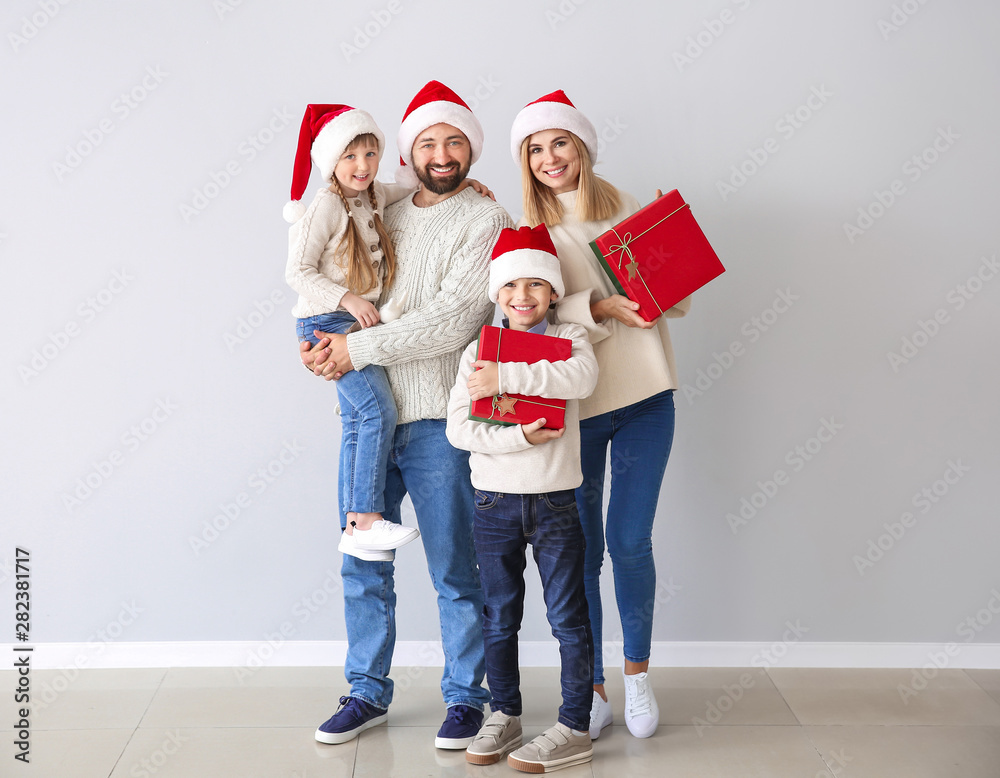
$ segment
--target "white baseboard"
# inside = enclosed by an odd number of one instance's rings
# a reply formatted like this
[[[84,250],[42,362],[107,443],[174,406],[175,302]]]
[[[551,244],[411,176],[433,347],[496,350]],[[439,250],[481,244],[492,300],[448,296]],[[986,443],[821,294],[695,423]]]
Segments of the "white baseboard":
[[[659,642],[652,645],[651,667],[905,668],[932,666],[960,669],[1000,669],[1000,644],[954,643],[846,643],[796,642],[759,643],[743,642]],[[31,666],[36,669],[100,669],[182,667],[342,666],[348,645],[343,641],[291,641],[276,637],[257,641],[58,643],[32,644]],[[397,666],[443,666],[440,643],[422,641],[398,641],[392,663]],[[559,659],[556,641],[520,642],[521,666],[558,667]],[[604,650],[605,667],[615,667],[623,661],[621,643],[605,643]],[[23,649],[25,644],[1,644],[7,657],[17,657],[13,649]]]

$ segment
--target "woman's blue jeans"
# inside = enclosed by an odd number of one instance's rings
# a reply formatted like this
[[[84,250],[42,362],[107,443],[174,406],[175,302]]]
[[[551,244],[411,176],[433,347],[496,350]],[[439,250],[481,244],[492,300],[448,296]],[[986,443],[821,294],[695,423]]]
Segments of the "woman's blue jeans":
[[[584,482],[575,492],[586,542],[585,583],[595,650],[593,682],[597,686],[605,682],[602,649],[603,634],[600,577],[606,544],[611,558],[617,604],[621,623],[625,659],[637,663],[647,661],[650,655],[656,581],[651,535],[661,485],[673,440],[675,412],[672,389],[629,406],[581,421],[581,457]],[[611,488],[606,524],[602,515],[605,476],[609,445],[611,460]]]
[[[389,452],[397,419],[397,411],[384,370],[381,366],[371,365],[360,370],[347,372],[336,383],[340,400],[342,432],[339,471],[339,499],[342,512],[381,513],[385,510],[384,493]],[[317,340],[312,331],[344,333],[357,321],[348,312],[338,311],[306,318],[298,319],[297,330],[300,341],[306,340],[315,345]]]
[[[516,494],[476,491],[474,536],[484,599],[484,636],[487,680],[493,697],[491,708],[512,715],[522,715],[522,701],[519,687],[518,634],[522,619],[525,589],[524,576],[526,547],[530,542],[542,585],[547,618],[560,649],[562,700],[557,721],[575,730],[588,730],[592,697],[593,643],[583,582],[584,540],[573,490],[536,494]]]

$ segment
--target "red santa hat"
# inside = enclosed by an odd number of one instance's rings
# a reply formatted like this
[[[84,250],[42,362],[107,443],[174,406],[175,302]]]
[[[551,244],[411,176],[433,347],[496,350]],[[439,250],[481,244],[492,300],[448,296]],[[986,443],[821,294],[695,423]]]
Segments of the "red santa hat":
[[[462,131],[470,142],[472,154],[470,164],[475,163],[481,155],[483,144],[483,128],[466,103],[451,89],[437,81],[429,81],[417,94],[406,109],[397,137],[397,143],[400,155],[401,170],[397,172],[396,182],[414,187],[419,182],[412,170],[412,148],[420,133],[430,127],[440,123],[448,124]]]
[[[491,259],[488,295],[493,302],[497,302],[499,289],[506,284],[520,278],[538,278],[549,282],[558,297],[562,297],[565,289],[557,253],[546,226],[541,224],[534,228],[524,226],[517,230],[510,228],[503,229],[492,252]]]
[[[307,208],[300,201],[309,181],[311,169],[310,158],[319,170],[324,181],[332,183],[334,169],[345,150],[356,137],[362,134],[372,134],[377,138],[379,155],[383,153],[385,144],[384,137],[371,115],[364,111],[340,104],[309,104],[306,109],[301,125],[293,170],[291,190],[291,201],[284,206],[283,216],[290,224],[301,218]]]
[[[536,132],[552,129],[560,129],[570,131],[582,140],[589,152],[592,164],[597,163],[598,149],[598,141],[597,132],[592,122],[577,109],[562,90],[557,90],[525,106],[515,117],[511,131],[511,153],[516,164],[520,165],[522,142]]]

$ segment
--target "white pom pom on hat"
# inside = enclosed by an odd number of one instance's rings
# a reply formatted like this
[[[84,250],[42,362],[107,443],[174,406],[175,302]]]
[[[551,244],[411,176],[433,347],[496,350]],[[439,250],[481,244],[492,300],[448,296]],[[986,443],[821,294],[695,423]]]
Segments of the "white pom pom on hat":
[[[290,223],[297,221],[307,209],[300,201],[309,181],[312,161],[317,166],[324,181],[332,183],[334,170],[342,154],[355,138],[363,134],[372,134],[377,139],[379,154],[383,154],[385,143],[384,136],[371,115],[364,111],[341,104],[308,104],[301,124],[293,171],[293,175],[290,193],[292,200],[283,207],[283,217]]]
[[[493,302],[497,302],[499,289],[508,283],[520,278],[538,278],[549,282],[558,297],[562,297],[565,290],[561,273],[561,266],[553,243],[545,224],[540,224],[534,228],[524,226],[519,229],[507,228],[502,230],[491,255],[488,295]]]
[[[469,107],[452,89],[437,81],[429,81],[416,95],[406,109],[397,137],[397,144],[400,156],[400,168],[395,177],[396,182],[405,185],[416,186],[418,182],[413,169],[412,148],[419,135],[428,128],[440,123],[444,123],[455,127],[464,133],[470,142],[472,154],[470,164],[474,164],[481,156],[484,137],[482,126]]]
[[[511,151],[514,162],[520,165],[521,158],[521,147],[524,140],[537,132],[553,129],[569,130],[582,140],[589,152],[592,164],[596,164],[598,155],[598,142],[597,131],[593,124],[569,99],[563,90],[556,90],[528,104],[515,117],[511,131]]]

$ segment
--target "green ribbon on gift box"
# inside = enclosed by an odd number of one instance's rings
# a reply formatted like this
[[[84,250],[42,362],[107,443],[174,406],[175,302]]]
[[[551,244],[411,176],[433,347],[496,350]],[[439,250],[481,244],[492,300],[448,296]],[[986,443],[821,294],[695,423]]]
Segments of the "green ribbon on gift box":
[[[627,231],[622,238],[614,227],[611,231],[618,240],[620,244],[608,246],[611,253],[620,252],[617,268],[621,271],[626,255],[630,261],[627,265],[628,281],[632,281],[635,276],[639,278],[660,314],[664,314],[664,309],[658,302],[646,283],[642,275],[639,271],[639,266],[630,248],[631,244],[683,209],[689,207],[689,204],[685,203],[634,237]]]

